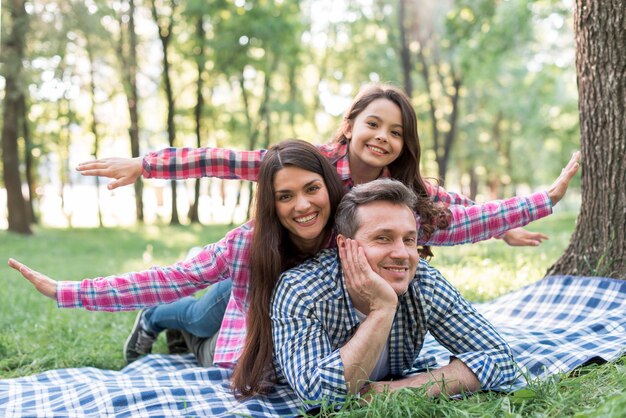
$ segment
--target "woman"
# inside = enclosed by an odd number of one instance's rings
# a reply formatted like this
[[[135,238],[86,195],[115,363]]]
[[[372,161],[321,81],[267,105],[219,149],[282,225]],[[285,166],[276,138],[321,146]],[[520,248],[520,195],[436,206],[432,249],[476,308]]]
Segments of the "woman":
[[[226,320],[222,329],[225,350],[216,352],[215,358],[209,361],[231,368],[242,350],[245,338],[245,314],[250,306],[253,327],[250,336],[259,331],[270,333],[269,316],[258,315],[259,305],[256,296],[249,300],[250,273],[263,282],[276,281],[281,271],[297,264],[333,242],[331,238],[334,213],[343,193],[342,185],[334,169],[313,145],[301,140],[289,140],[270,148],[259,173],[255,221],[251,221],[232,231],[220,242],[208,245],[192,258],[168,267],[157,267],[146,271],[73,282],[57,282],[13,259],[8,263],[33,284],[40,293],[57,300],[59,307],[83,307],[89,310],[129,310],[176,300],[225,279],[232,280],[233,324]],[[254,357],[249,357],[234,373],[234,385],[238,390],[240,382],[252,382],[256,373]],[[255,247],[251,242],[261,243]],[[256,352],[256,348],[245,352]]]

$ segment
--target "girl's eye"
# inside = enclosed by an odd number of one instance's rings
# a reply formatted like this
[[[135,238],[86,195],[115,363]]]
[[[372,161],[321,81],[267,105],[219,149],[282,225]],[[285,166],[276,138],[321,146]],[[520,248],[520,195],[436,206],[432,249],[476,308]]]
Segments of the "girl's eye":
[[[279,201],[284,202],[282,201],[287,201],[290,197],[290,195],[279,195],[277,199]]]
[[[370,121],[366,123],[368,124],[367,125],[374,128],[377,127],[377,123],[375,122]]]
[[[402,137],[402,132],[396,131],[392,131],[392,134],[397,137]]]

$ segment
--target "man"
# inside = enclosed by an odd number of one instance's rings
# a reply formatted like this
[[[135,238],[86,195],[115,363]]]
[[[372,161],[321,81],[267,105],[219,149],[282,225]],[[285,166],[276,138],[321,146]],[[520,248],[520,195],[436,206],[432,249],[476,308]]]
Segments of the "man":
[[[516,372],[510,348],[496,331],[458,292],[439,272],[419,258],[417,250],[417,223],[412,209],[416,201],[415,195],[401,183],[390,179],[382,179],[355,187],[343,198],[336,215],[337,249],[326,250],[299,266],[284,273],[277,286],[271,308],[276,367],[279,381],[288,383],[303,400],[343,402],[349,393],[356,394],[370,382],[375,390],[415,387],[427,385],[429,394],[436,396],[442,392],[454,394],[499,386],[513,379]],[[453,354],[450,363],[442,368],[406,377],[407,372],[413,368],[428,331]],[[395,377],[393,381],[380,381],[387,376]]]

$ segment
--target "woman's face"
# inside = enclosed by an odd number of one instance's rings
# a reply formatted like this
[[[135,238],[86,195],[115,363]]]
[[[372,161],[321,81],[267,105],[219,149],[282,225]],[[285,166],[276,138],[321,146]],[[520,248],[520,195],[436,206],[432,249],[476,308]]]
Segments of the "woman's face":
[[[398,158],[402,151],[404,143],[403,134],[402,115],[400,107],[388,99],[380,98],[373,101],[351,121],[347,125],[344,132],[345,136],[350,140],[350,155],[351,163],[355,158],[360,164],[379,170],[388,165]]]
[[[322,233],[329,219],[331,211],[328,192],[322,176],[316,173],[295,167],[286,167],[276,172],[273,182],[276,212],[280,222],[288,231],[293,242],[298,246],[301,251],[317,251],[323,243],[321,241],[325,238]]]

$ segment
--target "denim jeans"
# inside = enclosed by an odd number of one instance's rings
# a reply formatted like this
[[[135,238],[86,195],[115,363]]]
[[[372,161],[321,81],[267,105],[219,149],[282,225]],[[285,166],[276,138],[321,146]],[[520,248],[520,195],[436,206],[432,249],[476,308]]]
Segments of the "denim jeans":
[[[167,329],[177,329],[202,338],[211,337],[219,331],[230,296],[232,287],[232,280],[225,280],[210,286],[206,293],[200,298],[186,297],[169,304],[159,305],[145,310],[142,319],[144,328],[152,333],[157,334]]]

